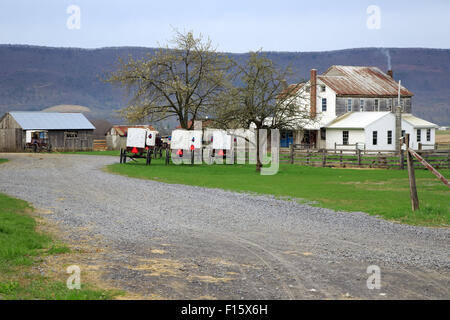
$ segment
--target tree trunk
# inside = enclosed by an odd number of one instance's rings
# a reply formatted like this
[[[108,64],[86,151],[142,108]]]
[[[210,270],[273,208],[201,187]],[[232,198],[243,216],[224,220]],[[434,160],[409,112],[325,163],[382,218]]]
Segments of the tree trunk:
[[[261,164],[260,157],[260,145],[259,143],[260,139],[259,135],[260,133],[258,127],[256,130],[256,165],[256,170],[257,172],[261,172],[262,162]]]

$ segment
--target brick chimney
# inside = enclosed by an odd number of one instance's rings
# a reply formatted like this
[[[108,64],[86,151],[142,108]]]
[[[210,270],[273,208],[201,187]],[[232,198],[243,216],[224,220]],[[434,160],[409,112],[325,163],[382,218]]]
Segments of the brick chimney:
[[[388,70],[387,73],[387,75],[391,77],[393,79],[394,79],[393,72],[393,70]]]
[[[317,107],[317,70],[315,69],[311,69],[310,74],[310,83],[311,87],[310,88],[310,114],[311,118],[315,118],[316,117]]]

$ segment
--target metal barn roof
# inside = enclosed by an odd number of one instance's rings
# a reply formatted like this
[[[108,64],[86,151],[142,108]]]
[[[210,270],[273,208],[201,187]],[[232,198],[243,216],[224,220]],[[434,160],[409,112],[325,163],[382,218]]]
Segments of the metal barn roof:
[[[9,113],[20,126],[25,130],[90,130],[96,129],[82,113],[62,113],[40,112],[11,112]]]
[[[331,66],[324,74],[316,77],[321,81],[335,91],[337,95],[355,96],[388,97],[394,97],[398,95],[398,84],[396,81],[376,67],[352,66]],[[413,96],[412,92],[401,86],[401,96]]]

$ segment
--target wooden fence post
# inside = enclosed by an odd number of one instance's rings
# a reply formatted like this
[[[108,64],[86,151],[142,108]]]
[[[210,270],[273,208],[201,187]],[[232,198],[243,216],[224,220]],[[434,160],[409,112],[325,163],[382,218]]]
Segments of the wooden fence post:
[[[326,163],[326,151],[324,148],[323,152],[322,163],[322,167],[325,167]]]
[[[408,173],[410,188],[410,194],[411,200],[412,210],[415,211],[419,209],[419,200],[418,198],[416,184],[414,168],[412,155],[409,151],[410,134],[406,134],[405,145],[406,143],[407,163]]]
[[[166,151],[165,165],[169,165],[170,161],[170,150],[167,146]]]
[[[290,147],[290,163],[293,164],[294,164],[294,144],[291,144]]]
[[[399,158],[400,164],[399,168],[402,170],[404,170],[404,150],[400,150],[400,153]]]
[[[361,150],[359,149],[357,149],[357,156],[358,166],[361,167]]]
[[[340,165],[342,168],[343,164],[343,150],[340,150]]]

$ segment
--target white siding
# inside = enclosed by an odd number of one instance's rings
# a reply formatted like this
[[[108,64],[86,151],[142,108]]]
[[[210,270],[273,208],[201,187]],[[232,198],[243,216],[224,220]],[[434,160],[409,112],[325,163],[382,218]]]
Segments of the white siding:
[[[395,118],[394,114],[390,113],[369,125],[365,129],[365,133],[366,149],[373,150],[395,150]],[[388,144],[387,137],[387,132],[392,130],[392,144]],[[373,132],[377,131],[377,143],[375,146],[373,143]]]
[[[326,134],[326,149],[334,149],[336,144],[343,144],[343,131],[349,131],[349,144],[364,144],[366,140],[365,138],[364,129],[327,129]],[[340,146],[336,149],[351,149],[356,148],[353,146]],[[363,148],[363,145],[361,145],[360,148]]]

